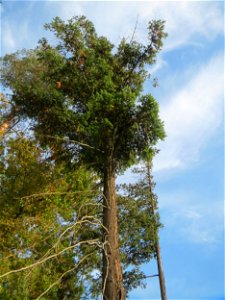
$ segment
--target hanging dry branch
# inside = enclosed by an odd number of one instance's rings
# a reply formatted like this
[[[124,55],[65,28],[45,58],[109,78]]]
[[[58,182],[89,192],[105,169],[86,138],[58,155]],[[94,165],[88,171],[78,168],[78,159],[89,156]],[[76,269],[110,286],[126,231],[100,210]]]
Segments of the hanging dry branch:
[[[92,253],[94,252],[90,253],[86,255],[80,260],[78,264],[72,268],[66,271],[54,282],[39,296],[34,300],[38,300],[40,299],[52,289],[55,285],[59,284],[64,276],[73,271],[77,269],[83,262],[85,260],[90,256],[94,254]]]
[[[106,271],[106,275],[103,279],[102,290],[102,300],[104,299],[105,290],[106,286],[107,278],[108,280],[109,266],[109,261],[108,254],[106,248],[106,246],[110,247],[109,243],[107,242],[109,241],[104,241],[102,249],[105,255],[107,263]]]
[[[99,239],[92,239],[94,240],[89,240],[77,242],[77,243],[68,247],[67,247],[60,251],[47,257],[40,260],[30,265],[23,267],[22,268],[9,271],[1,275],[0,274],[0,278],[3,278],[9,275],[13,274],[30,269],[34,267],[42,264],[49,260],[58,256],[62,254],[67,251],[74,249],[74,248],[84,244],[93,245],[99,246]]]

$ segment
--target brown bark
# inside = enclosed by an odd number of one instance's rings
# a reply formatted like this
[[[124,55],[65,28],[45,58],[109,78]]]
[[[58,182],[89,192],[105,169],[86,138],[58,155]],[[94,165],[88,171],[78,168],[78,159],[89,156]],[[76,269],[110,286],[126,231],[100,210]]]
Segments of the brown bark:
[[[104,175],[104,189],[103,193],[104,197],[103,205],[104,203],[103,214],[103,225],[108,231],[104,230],[104,239],[106,243],[105,248],[103,252],[103,300],[125,300],[125,292],[123,286],[123,282],[121,265],[119,252],[118,235],[118,222],[116,200],[115,175],[115,169],[112,160],[109,159],[106,165]]]

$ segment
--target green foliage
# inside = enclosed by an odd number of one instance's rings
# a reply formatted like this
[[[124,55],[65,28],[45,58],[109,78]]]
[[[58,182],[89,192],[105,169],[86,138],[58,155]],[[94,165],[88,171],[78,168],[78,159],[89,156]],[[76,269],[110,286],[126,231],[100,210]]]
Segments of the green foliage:
[[[142,170],[135,170],[135,172],[141,173],[140,179],[137,183],[131,184],[124,184],[118,187],[120,194],[118,197],[119,223],[120,243],[120,250],[124,272],[124,285],[128,291],[139,286],[146,287],[143,281],[145,278],[145,274],[140,269],[141,265],[148,262],[155,257],[155,244],[158,237],[157,234],[158,229],[162,226],[159,220],[159,216],[156,212],[153,215],[152,206],[154,202],[154,209],[157,209],[157,196],[152,192],[153,186],[150,187],[146,175],[146,168]]]
[[[41,157],[41,150],[36,147],[31,141],[22,136],[16,140],[12,138],[8,140],[7,145],[4,145],[4,150],[6,154],[1,157],[1,162],[5,167],[2,174],[4,174],[1,179],[1,196],[3,196],[14,201],[27,194],[35,193],[35,192],[40,190],[47,183],[49,179],[46,174],[48,174],[49,168]]]
[[[164,31],[164,22],[159,20],[149,22],[148,31],[148,43],[144,45],[134,41],[128,42],[123,38],[116,52],[114,46],[104,37],[99,37],[96,32],[92,23],[82,16],[73,18],[66,23],[56,16],[50,24],[46,24],[45,28],[51,30],[60,41],[55,47],[49,45],[46,39],[42,39],[35,50],[19,52],[11,55],[6,55],[2,60],[2,81],[4,85],[10,87],[13,91],[12,99],[21,114],[35,119],[36,123],[34,129],[41,142],[50,144],[53,140],[43,137],[47,135],[66,138],[80,142],[79,146],[63,145],[63,152],[68,151],[86,162],[92,164],[96,171],[101,172],[105,165],[107,156],[113,157],[118,172],[129,166],[142,157],[145,150],[152,147],[157,141],[165,136],[162,123],[158,116],[158,104],[151,95],[141,96],[142,87],[147,75],[144,65],[154,63],[156,55],[162,46],[162,40],[166,35]],[[60,82],[60,88],[57,88],[56,82]],[[84,144],[92,147],[87,148]]]
[[[64,164],[54,164],[48,160],[47,151],[31,140],[23,136],[16,139],[10,139],[1,144],[2,148],[0,159],[1,165],[1,177],[0,182],[1,192],[0,196],[1,208],[0,226],[1,246],[0,250],[1,256],[1,274],[38,262],[47,252],[49,256],[66,248],[75,242],[97,239],[101,240],[101,224],[86,216],[92,216],[96,220],[100,220],[102,207],[99,203],[101,199],[101,184],[97,183],[98,178],[81,166],[71,169]],[[94,245],[84,244],[80,247],[76,247],[71,251],[67,251],[41,264],[19,273],[10,275],[2,279],[0,293],[1,297],[5,299],[35,299],[51,285],[57,282],[42,299],[59,299],[67,295],[68,299],[86,294],[91,294],[93,299],[99,295],[101,290],[101,277],[92,276],[93,271],[101,273],[101,249]],[[132,185],[123,185],[118,192],[119,230],[120,250],[124,272],[124,284],[128,291],[143,284],[144,274],[139,270],[140,265],[147,262],[154,256],[155,224],[159,227],[158,219],[152,216],[149,209],[149,193],[145,181]],[[61,275],[74,267],[74,263],[83,259],[86,255],[90,255],[78,268],[68,273],[60,280]],[[52,248],[58,240],[60,235],[67,230],[58,244],[56,248]],[[86,222],[72,226],[77,220]]]
[[[1,281],[0,295],[2,299],[35,299],[55,282],[56,283],[42,299],[73,299],[82,295],[84,290],[83,282],[79,279],[88,277],[91,270],[95,268],[99,258],[99,247],[95,244],[87,246],[86,241],[99,239],[100,222],[93,222],[97,220],[99,208],[93,200],[99,192],[94,177],[81,166],[74,170],[70,170],[62,165],[55,165],[45,159],[46,151],[30,140],[23,137],[6,140],[0,156],[1,173],[0,184],[1,191],[0,196],[1,211],[0,222],[0,235],[1,239],[0,254],[1,263],[0,270],[2,274],[39,262],[45,257],[53,257],[27,270],[6,276]],[[83,240],[83,245],[77,246],[75,245]],[[74,244],[73,248],[65,250]]]

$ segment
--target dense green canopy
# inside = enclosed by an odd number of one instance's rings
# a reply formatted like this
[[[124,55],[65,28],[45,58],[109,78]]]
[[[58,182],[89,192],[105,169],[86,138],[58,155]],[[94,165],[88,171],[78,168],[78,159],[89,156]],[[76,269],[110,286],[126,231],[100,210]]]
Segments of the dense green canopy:
[[[54,32],[59,41],[56,46],[50,46],[45,38],[40,41],[38,47],[34,50],[18,52],[4,57],[2,61],[2,81],[4,85],[9,87],[13,90],[12,102],[16,105],[19,114],[33,119],[35,132],[43,142],[52,142],[48,136],[65,138],[63,145],[71,154],[75,158],[79,157],[90,163],[94,164],[96,170],[102,170],[106,154],[114,157],[117,171],[125,168],[142,156],[143,152],[165,136],[162,123],[158,115],[158,104],[151,95],[142,95],[143,83],[148,75],[145,69],[145,65],[154,63],[156,54],[162,48],[162,38],[166,36],[163,30],[165,22],[159,21],[149,22],[148,31],[148,38],[145,45],[132,40],[128,43],[124,38],[116,49],[105,37],[99,37],[95,31],[93,24],[84,17],[74,17],[66,23],[57,17],[45,27]],[[69,140],[77,141],[72,146]]]

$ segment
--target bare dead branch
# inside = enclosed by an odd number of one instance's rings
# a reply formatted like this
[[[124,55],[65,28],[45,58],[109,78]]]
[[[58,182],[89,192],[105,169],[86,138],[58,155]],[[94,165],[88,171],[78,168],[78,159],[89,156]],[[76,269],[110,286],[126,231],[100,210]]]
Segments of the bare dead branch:
[[[80,142],[81,141],[77,141],[73,139],[70,139],[66,137],[61,137],[49,135],[37,134],[40,136],[46,137],[51,139],[60,140],[64,142],[67,142],[77,144],[81,146],[95,150],[100,152],[104,152],[103,151],[88,144]]]
[[[67,251],[71,250],[76,247],[84,244],[93,245],[95,245],[99,247],[99,239],[92,239],[94,240],[89,240],[77,242],[77,243],[65,248],[59,252],[51,255],[32,264],[28,266],[23,267],[19,269],[9,271],[1,275],[0,274],[0,278],[3,278],[9,275],[13,274],[30,269],[46,262],[47,261],[60,255]]]
[[[70,269],[65,272],[53,283],[39,296],[34,300],[38,300],[46,294],[48,293],[48,291],[56,285],[60,283],[61,279],[67,274],[77,269],[85,259],[93,254],[93,253],[94,252],[90,253],[83,257],[76,266]]]
[[[70,195],[77,194],[87,193],[86,194],[89,192],[93,192],[96,190],[88,190],[86,191],[80,191],[72,192],[68,191],[66,192],[46,192],[38,193],[17,198],[15,199],[27,199],[35,197],[45,196],[56,195],[61,195],[72,194]]]

